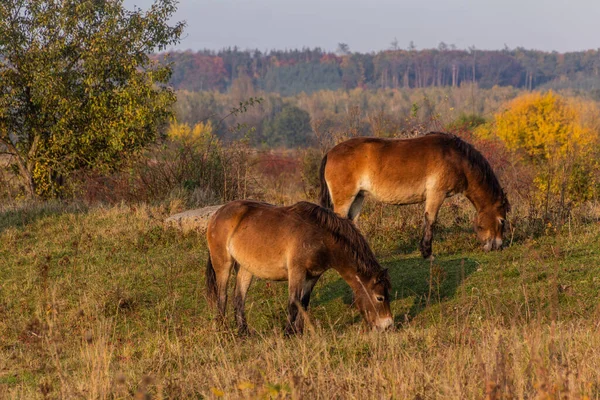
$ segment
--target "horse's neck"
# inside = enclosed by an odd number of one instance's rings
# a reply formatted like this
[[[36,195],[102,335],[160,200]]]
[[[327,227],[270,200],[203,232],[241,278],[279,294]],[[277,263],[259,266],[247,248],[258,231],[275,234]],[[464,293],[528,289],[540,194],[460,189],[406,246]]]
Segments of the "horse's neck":
[[[340,242],[331,237],[331,241],[329,244],[330,251],[331,251],[329,268],[336,270],[342,278],[351,288],[355,294],[358,294],[365,290],[364,283],[369,281],[369,274],[364,274],[359,272],[356,267],[356,261],[353,254],[348,251]]]
[[[346,252],[344,254],[340,254],[336,259],[335,265],[331,264],[331,268],[337,271],[343,279],[351,288],[356,295],[366,290],[364,282],[369,282],[369,275],[361,273],[353,267],[357,264],[354,257]]]
[[[342,270],[335,268],[338,272],[342,278],[351,288],[355,295],[359,294],[363,291],[366,291],[366,289],[363,282],[369,281],[365,277],[365,276],[350,268],[346,268]]]
[[[488,206],[494,204],[496,200],[492,196],[491,191],[486,184],[483,184],[477,180],[469,177],[468,188],[465,195],[473,205],[476,209],[478,213],[479,212]]]
[[[352,256],[340,246],[333,256],[334,262],[329,266],[333,269],[336,270],[345,281],[351,286],[353,290],[357,289],[359,282],[356,278],[359,274],[357,270],[353,268],[356,264],[356,262]]]

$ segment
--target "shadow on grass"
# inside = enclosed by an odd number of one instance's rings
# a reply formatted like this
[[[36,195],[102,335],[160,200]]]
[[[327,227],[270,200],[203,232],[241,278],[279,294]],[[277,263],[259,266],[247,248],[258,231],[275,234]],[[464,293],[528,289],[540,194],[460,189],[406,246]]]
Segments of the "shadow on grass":
[[[457,290],[465,279],[477,269],[477,263],[474,259],[457,257],[436,260],[432,263],[416,256],[406,258],[395,256],[381,263],[384,268],[388,268],[392,285],[392,289],[390,293],[392,305],[396,302],[406,303],[403,311],[393,316],[396,321],[403,320],[407,317],[411,320],[429,305],[436,304],[454,296]],[[345,281],[339,278],[320,288],[318,299],[316,296],[313,305],[325,304],[339,298],[346,304],[352,304],[352,291]]]
[[[481,249],[483,245],[477,239],[476,233],[472,225],[464,223],[463,224],[443,225],[439,224],[435,226],[433,243],[433,253],[442,255],[459,254],[467,249]],[[548,235],[545,231],[546,227],[546,223],[541,219],[523,219],[517,222],[513,221],[505,233],[503,239],[506,246],[522,244],[532,239],[536,239]],[[395,254],[401,254],[408,255],[418,250],[420,241],[422,237],[422,230],[410,235],[404,235],[396,239],[394,246],[386,249],[378,249],[377,253],[380,255],[391,256]]]
[[[47,217],[60,215],[68,213],[84,213],[88,208],[82,204],[67,204],[59,202],[45,202],[43,203],[36,203],[5,209],[0,209],[0,233],[10,228],[22,228],[39,220]]]

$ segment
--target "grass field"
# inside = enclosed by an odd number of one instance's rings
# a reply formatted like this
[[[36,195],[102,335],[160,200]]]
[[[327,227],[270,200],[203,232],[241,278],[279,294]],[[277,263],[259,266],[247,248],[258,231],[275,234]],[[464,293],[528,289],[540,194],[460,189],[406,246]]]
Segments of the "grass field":
[[[218,328],[204,295],[205,238],[162,226],[168,207],[132,206],[90,207],[51,204],[5,209],[0,215],[0,398],[290,398],[294,399],[441,398],[545,398],[568,399],[600,398],[600,227],[597,222],[554,228],[528,239],[517,233],[512,245],[504,251],[484,254],[467,224],[442,223],[433,247],[438,256],[432,264],[421,259],[417,251],[418,226],[391,221],[394,213],[380,214],[372,225],[375,212],[360,222],[384,267],[389,267],[392,278],[392,309],[396,323],[395,330],[381,334],[366,331],[359,314],[351,305],[351,291],[333,270],[328,272],[315,288],[309,313],[312,322],[303,336],[286,339],[282,333],[286,318],[287,285],[254,281],[246,306],[252,336],[238,339],[229,313],[230,330]],[[388,226],[383,232],[373,226]]]

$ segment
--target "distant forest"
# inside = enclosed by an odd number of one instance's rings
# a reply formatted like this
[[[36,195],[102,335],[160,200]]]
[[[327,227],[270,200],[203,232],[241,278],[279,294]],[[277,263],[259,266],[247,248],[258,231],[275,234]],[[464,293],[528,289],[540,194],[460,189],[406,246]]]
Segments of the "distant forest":
[[[387,88],[415,88],[459,86],[464,83],[476,83],[481,88],[490,88],[494,86],[509,86],[530,90],[538,88],[600,90],[600,50],[563,53],[528,50],[521,48],[494,51],[474,49],[462,50],[441,43],[437,49],[416,50],[413,45],[407,50],[397,48],[375,53],[362,53],[350,52],[347,45],[341,43],[336,53],[323,51],[319,48],[268,52],[241,50],[235,47],[218,51],[172,52],[167,59],[173,62],[173,74],[170,82],[175,88],[193,91],[217,90],[223,92],[228,90],[236,78],[250,77],[255,89],[289,96],[304,92],[309,93],[325,89],[332,90],[362,88],[374,89]],[[157,54],[156,59],[164,60],[164,54]]]

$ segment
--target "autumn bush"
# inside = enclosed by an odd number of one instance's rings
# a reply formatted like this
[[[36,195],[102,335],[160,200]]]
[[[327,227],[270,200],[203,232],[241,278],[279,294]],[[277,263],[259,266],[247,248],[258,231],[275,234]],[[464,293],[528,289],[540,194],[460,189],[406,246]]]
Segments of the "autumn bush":
[[[599,110],[596,104],[585,100],[563,97],[550,91],[546,93],[534,92],[520,96],[509,103],[505,111],[495,114],[493,121],[487,124],[479,126],[476,130],[479,137],[488,140],[499,139],[512,154],[513,163],[533,169],[533,178],[532,187],[535,191],[534,198],[530,198],[532,206],[542,211],[546,219],[564,221],[572,209],[598,196],[598,135],[600,131],[597,115]]]
[[[251,180],[249,174],[249,167],[251,151],[246,142],[238,141],[225,144],[215,136],[211,122],[199,123],[192,127],[186,124],[174,122],[168,127],[165,140],[150,147],[143,153],[131,158],[126,166],[117,173],[108,175],[95,175],[83,174],[77,181],[77,194],[89,203],[100,202],[116,203],[121,201],[158,203],[176,200],[180,202],[182,207],[190,208],[219,203],[248,196],[251,190]]]

